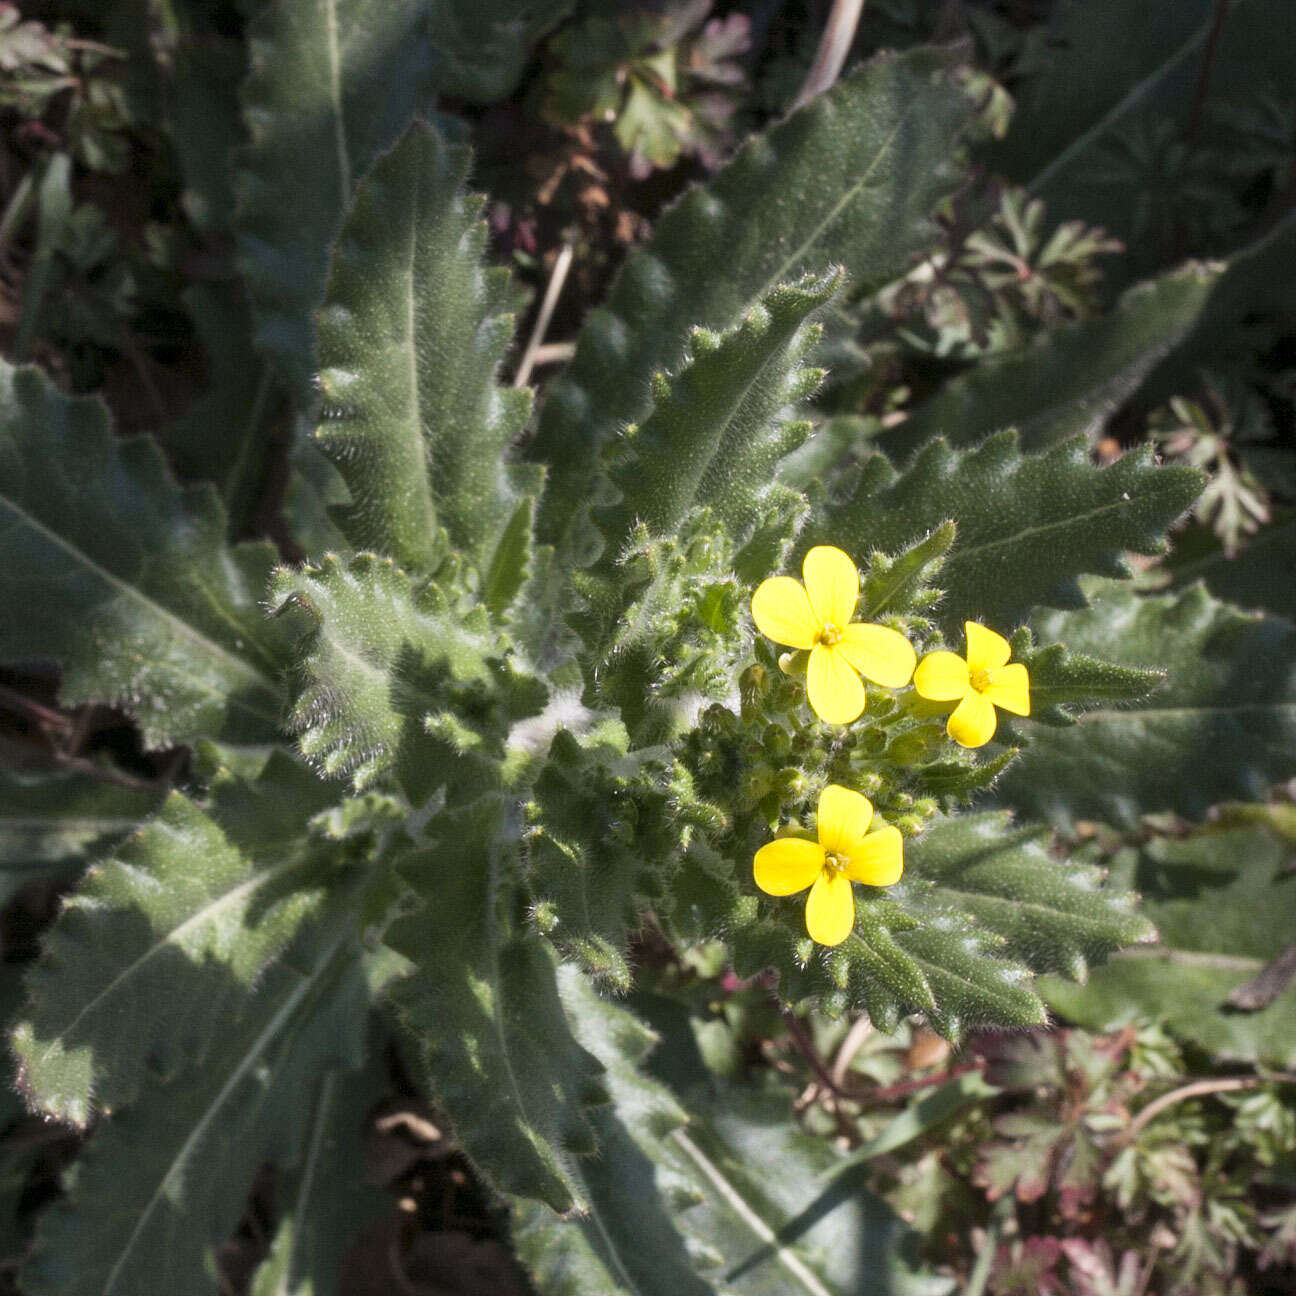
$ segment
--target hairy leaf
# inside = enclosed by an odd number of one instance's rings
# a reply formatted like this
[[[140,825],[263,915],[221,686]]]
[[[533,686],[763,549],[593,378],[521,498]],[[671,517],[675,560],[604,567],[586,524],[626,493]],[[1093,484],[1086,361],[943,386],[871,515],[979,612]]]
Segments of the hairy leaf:
[[[132,1296],[141,1291],[202,1292],[210,1289],[213,1250],[230,1237],[257,1167],[271,1157],[289,1165],[303,1153],[316,1095],[333,1068],[359,1064],[369,993],[356,950],[336,936],[303,950],[298,960],[277,965],[266,974],[248,1011],[238,1021],[216,1013],[218,1043],[206,1065],[166,1086],[151,1081],[147,1100],[103,1123],[83,1155],[70,1191],[41,1217],[36,1240],[22,1275],[23,1290],[38,1296]]]
[[[1003,432],[971,450],[954,449],[941,439],[929,445],[899,474],[881,454],[866,461],[849,499],[825,505],[801,546],[832,542],[859,560],[874,550],[896,553],[947,519],[955,522],[958,534],[944,561],[939,580],[946,593],[937,614],[948,635],[961,643],[964,619],[977,619],[1003,631],[1024,618],[1036,604],[1076,608],[1085,602],[1076,578],[1085,572],[1116,576],[1127,574],[1123,552],[1160,553],[1166,528],[1192,503],[1203,479],[1191,468],[1154,466],[1150,448],[1135,449],[1104,469],[1091,464],[1085,442],[1077,438],[1038,455],[1022,455],[1015,432]]]
[[[147,786],[122,786],[83,772],[31,773],[0,771],[0,900],[0,904],[28,881],[70,872],[90,858],[106,853],[141,825],[158,806],[163,790]]]
[[[818,336],[818,330],[800,327],[808,314],[827,300],[840,280],[833,277],[780,286],[761,300],[732,331],[720,335],[699,329],[690,336],[691,354],[679,374],[669,381],[662,377],[652,410],[642,425],[629,430],[609,474],[620,495],[617,504],[594,509],[594,519],[605,537],[607,555],[617,554],[638,521],[654,536],[671,535],[694,507],[707,506],[739,544],[754,531],[763,497],[771,490],[776,462],[806,435],[806,425],[782,426],[778,421],[779,412],[817,387],[821,371],[798,367]]]
[[[1158,945],[1132,950],[1096,971],[1083,988],[1048,977],[1040,985],[1051,1006],[1074,1022],[1105,1031],[1138,1019],[1158,1022],[1178,1037],[1194,1042],[1216,1058],[1287,1068],[1296,1067],[1296,989],[1289,987],[1256,1011],[1240,1011],[1229,1004],[1229,995],[1259,974],[1290,945],[1292,904],[1296,904],[1296,873],[1285,867],[1287,849],[1271,835],[1255,827],[1202,831],[1183,841],[1154,840],[1142,848],[1123,851],[1113,860],[1112,883],[1140,890],[1145,913],[1161,933]]]
[[[1075,722],[1076,713],[1095,706],[1124,706],[1145,700],[1165,679],[1165,671],[1121,666],[1071,651],[1063,643],[1035,647],[1029,627],[1020,627],[1012,638],[1012,659],[1027,666],[1030,684],[1031,721],[1068,726]],[[1002,715],[1006,727],[1015,723],[1010,715]]]
[[[608,1101],[599,1063],[576,1041],[559,999],[552,956],[540,938],[521,929],[515,916],[516,898],[510,875],[517,867],[517,828],[511,807],[500,797],[489,795],[439,816],[428,828],[437,845],[408,857],[402,870],[426,907],[391,926],[387,944],[414,962],[416,970],[391,991],[426,1087],[453,1120],[457,1137],[487,1179],[505,1191],[538,1198],[559,1212],[586,1202],[572,1158],[596,1152],[595,1134],[585,1107]]]
[[[271,600],[277,612],[298,607],[308,617],[308,628],[298,647],[298,692],[289,717],[305,756],[328,776],[347,776],[359,790],[390,771],[419,799],[431,793],[436,779],[463,778],[467,768],[437,762],[437,744],[446,738],[443,731],[429,736],[429,723],[452,711],[459,712],[460,751],[485,742],[493,724],[498,755],[510,721],[539,709],[544,693],[537,681],[520,677],[490,634],[481,608],[465,611],[436,585],[416,581],[389,559],[363,553],[346,562],[330,555],[317,567],[280,570],[272,583]],[[470,737],[468,716],[483,727]]]
[[[1007,427],[1016,427],[1026,449],[1040,450],[1076,434],[1095,441],[1111,415],[1137,389],[1145,376],[1185,337],[1198,318],[1222,272],[1222,266],[1191,266],[1129,289],[1107,316],[1044,331],[1025,349],[982,360],[970,372],[952,380],[904,422],[877,438],[877,447],[894,458],[904,458],[938,436],[960,446],[970,446]]]
[[[520,487],[538,488],[536,470],[509,469],[500,461],[527,419],[530,391],[497,388],[494,375],[513,334],[513,317],[506,312],[507,274],[480,266],[487,231],[480,217],[483,199],[465,196],[462,187],[470,162],[466,148],[449,148],[434,129],[417,123],[362,183],[339,241],[319,327],[323,407],[315,438],[343,476],[352,496],[342,524],[354,548],[383,552],[414,571],[434,568],[442,527],[453,545],[486,571],[519,501]]]
[[[1176,587],[1184,587],[1200,580],[1218,597],[1243,608],[1263,611],[1296,620],[1296,583],[1289,578],[1296,565],[1296,517],[1287,515],[1262,528],[1239,552],[1229,556],[1210,529],[1204,526],[1189,527],[1177,537],[1173,553],[1166,565]]]
[[[1065,826],[1080,818],[1097,818],[1124,825],[1135,825],[1140,815],[1170,810],[1195,819],[1220,800],[1264,798],[1271,784],[1296,775],[1296,632],[1284,621],[1243,614],[1196,588],[1177,596],[1139,597],[1117,587],[1104,587],[1094,594],[1088,609],[1072,613],[1041,613],[1033,622],[1038,637],[1110,659],[1120,666],[1166,671],[1166,683],[1144,701],[1118,708],[1107,706],[1087,711],[1068,729],[1033,729],[1031,748],[1006,772],[995,793],[1000,802]]]
[[[554,0],[540,5],[533,0],[444,0],[429,7],[433,43],[442,62],[439,73],[445,93],[481,102],[505,98],[512,93],[522,74],[531,44],[562,20],[573,8],[574,0]]]
[[[180,489],[171,478],[154,443],[146,439],[114,440],[101,401],[61,395],[38,371],[0,365],[0,590],[9,606],[24,609],[0,625],[0,659],[55,658],[64,672],[61,699],[68,706],[96,700],[120,705],[135,717],[149,746],[182,743],[202,734],[242,742],[271,741],[278,731],[284,654],[281,633],[265,621],[258,603],[274,558],[268,544],[225,545],[226,516],[210,488]]]
[[[286,758],[274,757],[258,783],[249,786],[233,779],[216,784],[209,811],[173,792],[157,816],[110,860],[93,868],[44,938],[42,955],[28,976],[29,1005],[12,1035],[21,1086],[33,1108],[83,1127],[95,1107],[109,1111],[133,1101],[149,1078],[168,1079],[204,1061],[228,1023],[244,1012],[267,968],[284,954],[306,921],[320,910],[339,869],[305,834],[307,819],[330,802],[329,790]]]
[[[909,257],[933,239],[926,217],[955,181],[948,155],[969,106],[959,90],[940,75],[948,66],[947,54],[916,50],[874,60],[761,137],[755,138],[706,185],[692,190],[659,220],[651,245],[630,255],[604,307],[594,313],[583,332],[576,356],[548,395],[531,455],[552,473],[539,520],[540,537],[551,543],[569,532],[574,516],[587,501],[598,451],[626,425],[641,421],[650,404],[652,374],[676,369],[688,346],[691,327],[726,328],[781,282],[840,263],[860,290],[878,286],[904,271]]]

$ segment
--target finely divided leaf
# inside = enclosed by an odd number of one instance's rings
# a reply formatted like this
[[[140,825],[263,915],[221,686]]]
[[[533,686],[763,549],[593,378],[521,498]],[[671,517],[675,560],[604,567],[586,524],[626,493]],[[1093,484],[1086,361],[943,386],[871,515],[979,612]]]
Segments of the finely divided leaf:
[[[449,1115],[460,1142],[486,1178],[505,1191],[538,1198],[560,1212],[586,1203],[572,1157],[594,1154],[597,1144],[586,1107],[607,1102],[599,1063],[576,1041],[558,995],[553,957],[540,937],[519,929],[513,874],[518,867],[515,810],[505,799],[489,795],[439,816],[427,829],[438,844],[408,857],[402,870],[426,907],[393,925],[386,938],[390,946],[414,962],[416,970],[393,987],[391,995],[409,1038],[423,1084]]]
[[[946,75],[950,56],[938,51],[914,50],[875,59],[764,135],[755,138],[706,185],[692,190],[659,220],[651,245],[630,255],[604,307],[593,313],[580,339],[577,354],[548,396],[530,455],[552,472],[538,524],[542,538],[552,542],[568,533],[574,516],[587,503],[599,449],[649,409],[652,374],[677,368],[688,346],[691,327],[725,328],[783,281],[840,264],[858,290],[876,287],[906,270],[910,257],[934,241],[927,216],[956,180],[948,158],[970,105]]]
[[[959,450],[940,440],[929,445],[899,474],[881,454],[867,460],[849,499],[823,508],[801,546],[832,542],[860,561],[873,550],[896,553],[947,519],[955,521],[958,534],[944,561],[938,581],[946,592],[937,612],[941,623],[954,642],[961,644],[964,618],[980,620],[1001,631],[1011,628],[1036,606],[1079,607],[1084,601],[1077,579],[1083,573],[1125,576],[1124,551],[1152,554],[1163,550],[1165,529],[1192,504],[1203,478],[1191,468],[1155,466],[1150,448],[1140,448],[1102,469],[1091,463],[1086,442],[1077,438],[1039,455],[1022,455],[1015,432],[1003,432],[973,449]]]
[[[1142,702],[1087,711],[1068,729],[1034,729],[1030,748],[1005,774],[995,793],[1001,803],[1062,825],[1090,817],[1133,827],[1141,815],[1169,810],[1196,819],[1221,800],[1265,798],[1271,785],[1296,775],[1296,631],[1285,621],[1241,613],[1197,587],[1177,596],[1139,597],[1117,587],[1102,587],[1083,612],[1038,614],[1033,624],[1037,635],[1130,667],[1166,671],[1166,683]]]
[[[236,742],[270,741],[278,734],[285,655],[280,630],[266,622],[259,604],[274,556],[266,544],[225,545],[226,516],[210,487],[182,489],[173,482],[154,443],[146,438],[115,440],[110,432],[106,408],[97,399],[64,397],[37,370],[0,367],[0,592],[8,606],[22,609],[0,627],[0,659],[54,658],[64,672],[61,699],[67,705],[106,701],[130,711],[151,747],[212,735]]]
[[[86,1126],[94,1108],[109,1111],[134,1100],[142,1086],[204,1063],[228,1022],[247,1011],[266,969],[281,957],[340,880],[338,865],[304,834],[308,818],[329,803],[329,791],[300,766],[276,755],[256,785],[219,780],[208,810],[173,792],[157,816],[110,860],[94,867],[45,936],[41,956],[28,975],[29,1004],[12,1036],[21,1086],[34,1109],[79,1126]]]
[[[487,229],[480,217],[483,200],[462,191],[470,160],[467,149],[447,147],[436,130],[417,123],[362,183],[339,241],[319,328],[323,407],[315,438],[345,479],[352,497],[342,524],[353,547],[386,553],[412,570],[431,571],[438,553],[438,528],[444,528],[451,545],[486,571],[523,493],[538,489],[538,472],[502,463],[511,441],[520,433],[530,408],[530,391],[497,387],[495,374],[513,335],[513,316],[507,312],[507,274],[481,267]]]
[[[287,1167],[302,1155],[317,1092],[335,1068],[360,1064],[369,994],[358,952],[346,939],[318,939],[293,962],[278,964],[265,975],[247,1012],[236,1020],[215,1012],[214,1046],[205,1065],[165,1086],[150,1080],[146,1100],[101,1125],[81,1159],[68,1193],[42,1215],[35,1243],[22,1273],[23,1290],[37,1296],[130,1296],[155,1291],[195,1293],[211,1290],[214,1249],[227,1240],[238,1219],[256,1169],[270,1158]]]

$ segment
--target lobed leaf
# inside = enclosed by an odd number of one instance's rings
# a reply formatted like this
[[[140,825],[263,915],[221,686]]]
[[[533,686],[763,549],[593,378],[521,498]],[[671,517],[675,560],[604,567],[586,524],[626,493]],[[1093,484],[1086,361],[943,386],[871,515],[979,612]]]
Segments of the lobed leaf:
[[[1177,1037],[1195,1043],[1216,1058],[1289,1069],[1296,1065],[1296,992],[1289,986],[1256,1011],[1237,1010],[1229,997],[1291,947],[1290,917],[1296,898],[1296,875],[1286,865],[1288,849],[1272,835],[1255,828],[1208,828],[1182,840],[1155,839],[1140,848],[1123,850],[1112,862],[1112,881],[1142,892],[1142,910],[1160,931],[1158,945],[1132,950],[1096,971],[1083,988],[1048,977],[1040,985],[1050,1004],[1071,1021],[1099,1030],[1114,1029],[1132,1020],[1156,1021]]]
[[[1009,430],[965,451],[939,440],[930,444],[900,473],[880,454],[867,460],[848,499],[827,503],[799,547],[828,542],[844,548],[858,560],[875,549],[894,554],[948,519],[957,525],[957,536],[944,561],[939,581],[946,592],[937,615],[953,641],[961,643],[964,619],[976,619],[1004,631],[1024,618],[1034,606],[1079,607],[1085,603],[1077,577],[1086,572],[1114,576],[1127,575],[1124,552],[1161,553],[1166,529],[1193,502],[1203,478],[1191,468],[1155,466],[1150,448],[1140,448],[1102,469],[1091,463],[1085,442],[1077,438],[1038,455],[1022,455],[1016,433]]]
[[[840,263],[859,292],[879,286],[904,271],[911,256],[934,240],[928,214],[956,182],[949,160],[955,138],[970,109],[967,100],[946,76],[951,57],[932,49],[876,58],[768,132],[751,140],[707,185],[691,190],[659,220],[651,244],[629,256],[606,301],[585,326],[574,358],[547,398],[529,456],[547,465],[551,476],[537,525],[540,537],[550,543],[572,533],[573,522],[589,499],[599,451],[627,425],[641,421],[650,404],[652,374],[677,368],[688,345],[690,327],[726,328],[783,281]]]
[[[35,369],[0,367],[0,594],[24,615],[8,617],[0,629],[0,660],[55,658],[63,672],[61,699],[66,706],[105,701],[131,712],[150,747],[187,742],[200,735],[240,742],[272,741],[278,732],[285,656],[281,633],[265,622],[259,603],[274,557],[268,544],[225,545],[226,515],[210,488],[181,489],[173,482],[154,443],[146,438],[113,439],[104,405],[96,399],[66,397]]]
[[[484,573],[490,568],[509,522],[539,485],[537,471],[503,463],[510,442],[520,434],[530,408],[530,391],[497,387],[495,374],[513,336],[506,271],[481,268],[487,230],[480,216],[483,200],[462,192],[470,161],[467,149],[447,147],[436,130],[416,123],[361,184],[337,246],[319,328],[323,410],[314,438],[345,479],[351,499],[339,520],[353,547],[387,554],[414,571],[432,571],[439,553],[439,530]],[[500,577],[526,565],[525,550]]]
[[[237,1019],[216,1013],[211,1057],[191,1074],[163,1085],[150,1079],[147,1100],[103,1123],[82,1155],[69,1192],[41,1215],[34,1244],[22,1272],[23,1290],[37,1296],[130,1296],[143,1291],[197,1292],[210,1290],[214,1249],[227,1240],[240,1215],[255,1171],[269,1158],[289,1166],[302,1155],[317,1094],[332,1069],[360,1064],[369,992],[356,949],[336,935],[303,949],[297,961],[280,963],[266,973],[247,1012]]]
[[[1064,726],[1073,724],[1077,713],[1096,706],[1123,706],[1144,701],[1165,681],[1165,671],[1125,667],[1072,651],[1063,644],[1035,645],[1029,628],[1021,626],[1013,637],[1012,659],[1027,666],[1030,684],[1031,721]],[[1003,715],[1005,726],[1017,724],[1007,715]]]
[[[110,1111],[132,1102],[149,1079],[169,1080],[206,1059],[227,1022],[238,1018],[253,1000],[258,982],[324,906],[332,887],[339,885],[339,862],[306,836],[306,821],[330,802],[329,790],[283,756],[275,756],[255,785],[232,779],[218,781],[208,809],[173,791],[155,818],[104,864],[93,866],[43,939],[41,956],[28,975],[28,1006],[11,1034],[21,1087],[34,1110],[84,1128],[95,1108]]]
[[[1117,708],[1110,705],[1087,711],[1068,729],[1034,729],[1031,746],[997,784],[996,799],[1026,814],[1067,826],[1077,819],[1094,818],[1132,827],[1142,815],[1168,810],[1195,819],[1221,800],[1264,798],[1271,784],[1296,775],[1296,633],[1287,622],[1241,613],[1197,587],[1175,596],[1139,597],[1117,587],[1100,586],[1083,612],[1038,614],[1033,624],[1041,639],[1063,641],[1076,651],[1100,653],[1122,667],[1165,670],[1166,683],[1145,700]]]
[[[401,869],[425,908],[395,923],[386,935],[388,945],[411,960],[416,969],[390,991],[424,1085],[453,1121],[457,1137],[484,1176],[503,1191],[538,1198],[559,1212],[586,1205],[574,1158],[594,1154],[597,1144],[587,1108],[607,1101],[599,1063],[576,1041],[558,996],[553,958],[540,938],[519,928],[512,877],[517,867],[517,828],[510,805],[497,795],[488,795],[439,815],[427,829],[437,845],[409,856]]]

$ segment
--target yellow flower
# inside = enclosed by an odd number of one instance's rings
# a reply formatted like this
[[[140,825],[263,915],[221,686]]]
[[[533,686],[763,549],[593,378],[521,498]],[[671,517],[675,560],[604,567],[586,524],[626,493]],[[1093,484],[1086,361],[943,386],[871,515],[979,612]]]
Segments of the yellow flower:
[[[767,579],[758,587],[752,599],[752,616],[760,632],[781,645],[810,651],[807,675],[807,692],[811,707],[822,720],[834,724],[848,724],[865,710],[865,692],[859,676],[886,687],[902,688],[912,677],[917,655],[907,640],[895,631],[873,623],[851,622],[859,594],[859,575],[849,556],[833,546],[816,546],[808,551],[803,562],[804,584],[784,575]]]
[[[988,742],[997,728],[996,706],[1021,716],[1030,715],[1029,682],[1027,668],[1021,663],[1008,664],[1011,648],[1003,637],[976,622],[966,622],[967,652],[966,660],[949,651],[936,651],[924,656],[914,675],[914,687],[923,698],[938,701],[959,701],[947,722],[947,731],[953,740],[965,748],[977,748]]]
[[[874,810],[867,797],[837,785],[828,785],[821,794],[818,804],[818,843],[798,838],[780,838],[761,847],[754,857],[754,880],[760,889],[770,895],[785,896],[811,887],[806,910],[807,931],[813,940],[824,946],[838,946],[852,930],[855,916],[852,881],[875,886],[892,886],[903,872],[903,841],[897,828],[890,826],[868,833]]]

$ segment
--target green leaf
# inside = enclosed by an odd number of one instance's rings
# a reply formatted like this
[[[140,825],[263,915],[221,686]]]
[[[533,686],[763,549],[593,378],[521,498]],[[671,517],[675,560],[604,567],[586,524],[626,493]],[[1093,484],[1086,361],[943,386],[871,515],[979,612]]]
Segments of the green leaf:
[[[0,589],[8,605],[24,609],[0,626],[0,659],[55,658],[62,667],[62,703],[106,702],[124,707],[138,721],[148,746],[182,743],[202,734],[237,742],[270,741],[278,733],[284,653],[279,630],[265,622],[259,603],[274,557],[268,544],[225,546],[226,516],[210,488],[180,489],[169,476],[154,442],[143,438],[114,440],[105,408],[97,399],[64,397],[37,370],[0,366],[0,516],[4,520]]]
[[[1161,933],[1158,945],[1131,950],[1094,973],[1084,988],[1046,977],[1040,985],[1051,1006],[1071,1021],[1103,1031],[1133,1020],[1155,1021],[1180,1038],[1195,1043],[1217,1059],[1286,1068],[1296,1067],[1296,989],[1289,987],[1257,1011],[1240,1011],[1230,1006],[1229,995],[1255,977],[1291,943],[1291,916],[1296,899],[1296,875],[1287,866],[1287,848],[1266,832],[1254,828],[1210,829],[1181,841],[1156,839],[1139,849],[1126,849],[1113,860],[1112,881],[1143,893],[1143,910]]]
[[[559,19],[570,4],[536,5],[526,0],[269,0],[248,26],[252,68],[243,89],[244,114],[251,142],[242,153],[237,226],[240,266],[248,282],[258,323],[257,344],[284,369],[300,407],[309,407],[314,369],[314,312],[323,300],[330,257],[358,181],[418,116],[431,116],[441,92],[478,99],[507,94],[522,68],[530,41]]]
[[[355,947],[337,936],[302,951],[299,960],[277,964],[265,976],[247,1013],[236,1021],[216,1013],[217,1044],[205,1065],[167,1085],[150,1084],[147,1100],[101,1124],[78,1164],[67,1195],[45,1212],[22,1276],[23,1290],[36,1296],[132,1296],[141,1291],[201,1292],[211,1290],[214,1249],[227,1240],[239,1216],[256,1169],[269,1158],[289,1165],[303,1153],[317,1094],[333,1067],[357,1065],[361,1059],[369,991]]]
[[[481,607],[467,610],[438,586],[414,580],[390,559],[362,553],[346,562],[330,554],[316,567],[279,570],[271,586],[271,603],[278,615],[294,607],[306,615],[307,628],[298,645],[298,689],[288,722],[299,735],[302,754],[328,777],[348,777],[359,791],[385,774],[395,774],[417,801],[448,778],[462,783],[468,769],[438,760],[442,734],[428,735],[428,721],[454,712],[463,728],[461,751],[493,739],[499,756],[509,724],[543,705],[543,688],[532,678],[523,679],[490,633]]]
[[[1264,527],[1230,558],[1208,527],[1198,525],[1187,529],[1176,537],[1175,548],[1165,564],[1175,586],[1181,588],[1200,580],[1215,596],[1243,608],[1263,611],[1296,620],[1296,584],[1289,577],[1296,564],[1296,517],[1287,515]]]
[[[818,329],[801,327],[808,314],[828,300],[840,282],[839,274],[775,288],[727,334],[695,329],[690,337],[691,352],[677,376],[655,380],[654,407],[642,425],[629,429],[608,473],[620,496],[617,504],[595,508],[594,519],[604,536],[606,557],[618,555],[636,524],[642,522],[653,536],[671,536],[694,507],[709,507],[734,540],[741,544],[754,532],[764,498],[772,488],[776,462],[806,436],[806,425],[781,425],[779,411],[810,394],[821,378],[820,371],[799,366],[818,338]]]
[[[1144,701],[1165,679],[1165,671],[1124,667],[1071,651],[1063,644],[1035,645],[1029,627],[1020,627],[1012,638],[1012,660],[1022,662],[1028,668],[1032,722],[1059,725],[1073,725],[1077,713],[1093,706],[1123,706]],[[1009,715],[1003,715],[1005,726],[1018,727]]]
[[[858,619],[869,622],[896,610],[913,608],[921,592],[935,579],[956,539],[957,529],[953,521],[946,521],[926,535],[916,540],[893,558],[878,552],[873,553],[862,571]]]
[[[417,123],[362,183],[339,241],[319,327],[323,408],[315,439],[344,477],[352,496],[342,524],[354,549],[376,549],[413,570],[431,571],[438,555],[438,528],[485,573],[522,494],[538,489],[536,470],[509,469],[501,462],[512,440],[521,432],[530,408],[530,391],[496,387],[495,374],[514,334],[506,272],[481,268],[487,229],[480,216],[483,200],[462,192],[470,161],[467,149],[447,147],[435,130]]]
[[[161,436],[170,461],[183,481],[211,481],[226,506],[230,538],[252,532],[266,482],[267,469],[273,445],[269,424],[282,407],[283,393],[270,365],[252,346],[252,319],[247,305],[227,284],[217,285],[198,283],[184,294],[184,300],[208,356],[208,389]]]
[[[964,619],[977,619],[1003,631],[1023,619],[1034,606],[1079,607],[1085,602],[1076,577],[1087,572],[1113,576],[1127,575],[1124,551],[1148,554],[1163,551],[1165,530],[1191,504],[1203,479],[1193,469],[1155,466],[1150,448],[1135,449],[1104,469],[1091,463],[1085,441],[1077,438],[1038,455],[1022,455],[1015,432],[1003,432],[973,449],[954,449],[941,439],[930,444],[899,474],[881,454],[868,459],[848,500],[824,505],[800,547],[831,542],[860,559],[876,550],[895,554],[949,518],[957,525],[957,538],[945,558],[939,581],[946,592],[938,610],[939,621],[953,641],[961,643]]]
[[[27,773],[0,770],[0,860],[5,861],[0,876],[0,905],[28,881],[71,873],[88,859],[106,853],[139,827],[157,807],[164,793],[158,786],[123,786],[85,772]]]
[[[1020,961],[1037,973],[1057,971],[1082,982],[1091,963],[1103,961],[1116,949],[1154,937],[1153,925],[1135,910],[1135,895],[1098,887],[1101,874],[1096,868],[1058,863],[1048,850],[1050,834],[1041,828],[1009,829],[1006,815],[990,813],[937,820],[907,846],[905,893],[897,898],[906,910],[935,925],[944,914],[1002,938],[999,956]]]
[[[1006,427],[1018,428],[1024,448],[1038,451],[1077,434],[1096,441],[1111,415],[1138,389],[1145,376],[1186,336],[1200,316],[1223,271],[1223,266],[1194,264],[1127,290],[1109,315],[1042,331],[1026,349],[982,360],[967,373],[952,380],[905,421],[877,438],[877,447],[895,459],[904,458],[939,435],[957,446],[971,446]]]
[[[157,816],[110,860],[93,868],[44,938],[41,957],[28,974],[29,1006],[12,1034],[21,1086],[34,1110],[85,1127],[95,1107],[109,1112],[134,1100],[149,1077],[167,1079],[204,1062],[227,1023],[243,1011],[268,967],[281,957],[339,880],[339,865],[305,835],[306,820],[330,802],[329,790],[281,755],[272,759],[261,779],[251,787],[233,779],[217,783],[206,811],[179,793],[172,793]]]
[[[1124,667],[1165,670],[1167,682],[1142,703],[1089,710],[1066,729],[1034,729],[1030,748],[1007,770],[996,790],[997,799],[1027,815],[1065,825],[1090,817],[1132,827],[1141,815],[1169,810],[1196,819],[1221,800],[1264,798],[1271,784],[1296,775],[1296,633],[1287,622],[1240,613],[1197,587],[1177,596],[1139,597],[1117,587],[1101,587],[1084,612],[1039,614],[1033,624],[1038,637],[1059,641],[1080,652],[1093,652]]]
[[[827,1142],[801,1133],[790,1120],[791,1095],[737,1086],[691,1091],[686,1107],[639,1066],[656,1037],[628,1012],[598,997],[574,968],[558,970],[563,1003],[582,1043],[604,1064],[614,1106],[591,1113],[599,1133],[600,1155],[577,1162],[589,1203],[589,1214],[562,1221],[533,1203],[513,1202],[513,1237],[520,1256],[543,1296],[580,1296],[589,1291],[641,1296],[667,1291],[696,1296],[719,1290],[737,1296],[834,1296],[881,1289],[898,1296],[936,1296],[949,1290],[948,1281],[922,1275],[912,1266],[913,1237],[888,1207],[857,1180],[830,1180],[846,1164]]]
[[[586,1205],[573,1157],[595,1153],[595,1135],[585,1108],[607,1102],[600,1065],[575,1039],[559,998],[552,956],[541,939],[519,927],[511,876],[517,868],[517,828],[511,807],[500,797],[487,795],[461,808],[445,811],[427,828],[437,845],[408,856],[401,870],[426,906],[415,915],[396,921],[387,934],[387,944],[411,960],[417,969],[390,991],[425,1087],[451,1118],[458,1138],[485,1178],[503,1191],[538,1198],[559,1212]]]
[[[588,501],[600,449],[628,424],[641,422],[650,404],[652,375],[679,367],[693,326],[726,329],[781,282],[840,263],[861,293],[881,285],[906,270],[910,256],[934,241],[928,215],[956,181],[950,158],[954,140],[970,109],[965,98],[945,76],[950,56],[928,49],[875,59],[767,133],[754,139],[706,185],[690,191],[658,221],[652,243],[630,255],[607,300],[584,328],[575,358],[549,392],[529,455],[548,466],[551,476],[539,519],[539,535],[550,543],[569,533],[574,519]]]
[[[237,229],[240,268],[246,277],[257,322],[257,345],[280,365],[300,406],[309,405],[315,363],[312,315],[323,298],[330,254],[358,180],[418,114],[431,111],[435,106],[437,61],[429,41],[427,0],[269,0],[247,26],[251,68],[241,96],[250,143],[239,156]]]

